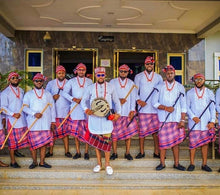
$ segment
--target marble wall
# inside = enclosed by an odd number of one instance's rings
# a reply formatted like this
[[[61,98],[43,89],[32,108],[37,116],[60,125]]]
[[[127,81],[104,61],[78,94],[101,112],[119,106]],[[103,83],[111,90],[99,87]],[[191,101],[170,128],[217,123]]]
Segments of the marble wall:
[[[132,47],[136,47],[136,49],[155,50],[158,52],[159,67],[161,68],[167,64],[167,53],[185,53],[186,57],[186,82],[188,82],[189,78],[196,72],[204,73],[205,67],[204,63],[205,49],[205,45],[204,40],[198,38],[193,34],[170,34],[148,33],[119,33],[85,32],[49,32],[52,38],[50,42],[46,43],[43,41],[44,31],[16,31],[14,39],[9,39],[0,34],[0,71],[4,73],[15,68],[20,69],[24,69],[25,49],[33,49],[31,48],[43,49],[43,54],[44,58],[43,62],[44,66],[44,74],[50,78],[52,74],[52,48],[70,48],[75,45],[78,48],[98,48],[99,61],[103,58],[109,58],[113,63],[113,49],[131,49]],[[114,42],[98,42],[98,35],[114,36]],[[109,75],[113,75],[113,68],[111,67],[107,69]]]

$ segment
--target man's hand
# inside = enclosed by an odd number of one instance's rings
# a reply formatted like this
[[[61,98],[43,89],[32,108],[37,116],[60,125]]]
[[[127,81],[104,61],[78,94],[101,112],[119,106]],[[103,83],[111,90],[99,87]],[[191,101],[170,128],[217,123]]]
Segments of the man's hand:
[[[137,100],[137,104],[141,106],[142,107],[146,106],[147,104],[147,103],[141,100]]]
[[[42,115],[41,113],[37,113],[33,116],[36,116],[34,117],[39,119],[43,116]]]
[[[135,111],[130,111],[128,116],[130,120],[134,117],[135,113]]]
[[[178,128],[182,128],[185,127],[185,122],[184,121],[180,121],[178,124]]]
[[[114,114],[114,118],[113,121],[117,121],[120,117],[120,115],[118,114]]]
[[[6,119],[4,117],[2,120],[2,124],[4,129],[6,128]]]
[[[20,113],[14,113],[13,116],[14,118],[19,119],[21,115]]]
[[[215,127],[215,124],[213,122],[209,122],[207,126],[209,130]]]
[[[124,98],[120,98],[120,102],[122,106],[127,100]]]
[[[51,131],[54,131],[56,127],[56,123],[51,123],[51,128],[50,126]]]
[[[86,109],[85,112],[87,115],[92,115],[93,113],[93,111],[89,109]]]
[[[200,121],[201,120],[197,117],[194,117],[193,120],[197,125]]]
[[[82,99],[75,98],[71,99],[78,104],[80,104],[81,100]]]
[[[54,96],[53,94],[53,98],[55,101],[59,99],[60,95],[59,94],[55,94]]]
[[[174,107],[170,107],[172,106],[168,107],[166,105],[164,110],[170,113],[172,113],[174,111]]]

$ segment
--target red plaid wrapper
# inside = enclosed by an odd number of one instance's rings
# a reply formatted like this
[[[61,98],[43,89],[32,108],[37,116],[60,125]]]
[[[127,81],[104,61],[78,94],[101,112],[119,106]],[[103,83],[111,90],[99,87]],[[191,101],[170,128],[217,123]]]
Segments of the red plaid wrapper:
[[[86,131],[87,121],[85,120],[73,120],[70,118],[68,118],[68,133],[70,136],[77,137],[80,141],[85,142],[84,138],[86,133]]]
[[[201,146],[205,145],[211,142],[215,141],[216,137],[215,133],[215,129],[214,128],[209,130],[204,131],[198,130],[192,130],[189,135],[189,148],[192,149],[197,148]]]
[[[162,149],[167,149],[179,144],[184,140],[185,136],[185,130],[184,128],[180,128],[179,130],[178,126],[177,128],[178,124],[177,122],[167,122],[169,123],[165,123],[162,129],[158,132],[159,144],[159,148]],[[159,124],[162,125],[162,123]]]
[[[29,146],[28,140],[26,135],[23,140],[19,143],[18,142],[26,131],[27,129],[27,127],[23,127],[21,128],[13,128],[11,134],[9,135],[8,142],[8,148],[11,150],[15,150],[27,147]],[[7,131],[8,133],[11,128],[11,124],[9,120],[7,120]]]
[[[126,139],[130,138],[135,135],[138,134],[138,125],[136,119],[133,120],[131,124],[130,124],[128,128],[127,125],[130,121],[129,117],[123,116],[121,116],[117,121],[113,122],[114,128],[112,134],[112,141],[122,140],[126,140]]]
[[[34,150],[46,145],[47,146],[53,146],[53,135],[52,131],[48,130],[44,130],[42,131],[29,131],[28,135],[28,139],[30,146],[30,150]]]
[[[219,141],[219,154],[220,152],[220,126],[219,124],[218,129]]]
[[[90,133],[91,132],[87,129],[84,139],[86,142],[87,143],[92,146],[96,148],[105,152],[110,152],[111,150],[112,143],[111,138],[112,137],[107,137],[104,135],[98,135]]]
[[[145,136],[151,135],[158,132],[159,126],[159,122],[157,114],[152,114],[140,113],[138,114],[139,120],[139,137],[142,138],[147,137]]]
[[[5,139],[5,133],[3,129],[1,129],[0,132],[0,147],[2,147],[2,145]]]
[[[61,124],[64,119],[65,118],[56,118],[56,128],[53,132],[53,136],[54,140],[59,139],[61,139],[67,136],[68,136],[69,132],[68,131],[68,123],[67,119],[59,129],[58,128],[60,124]]]

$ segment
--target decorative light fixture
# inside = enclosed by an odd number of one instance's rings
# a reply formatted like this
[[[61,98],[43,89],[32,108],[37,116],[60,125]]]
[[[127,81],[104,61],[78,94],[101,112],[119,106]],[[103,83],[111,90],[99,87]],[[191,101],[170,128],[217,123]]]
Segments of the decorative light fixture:
[[[51,39],[51,37],[48,31],[47,31],[44,36],[43,38],[44,42],[50,41]]]

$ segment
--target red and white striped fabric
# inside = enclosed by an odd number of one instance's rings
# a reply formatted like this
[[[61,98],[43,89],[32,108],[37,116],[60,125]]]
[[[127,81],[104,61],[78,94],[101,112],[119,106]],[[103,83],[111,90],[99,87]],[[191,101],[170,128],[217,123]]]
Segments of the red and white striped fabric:
[[[67,119],[59,129],[58,128],[58,127],[62,122],[64,119],[65,118],[56,118],[56,128],[53,132],[53,136],[54,140],[59,139],[61,139],[69,135],[68,127],[68,123]]]
[[[0,148],[1,148],[3,143],[5,139],[5,133],[3,129],[1,129],[0,132]]]

